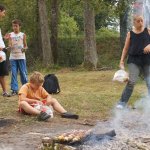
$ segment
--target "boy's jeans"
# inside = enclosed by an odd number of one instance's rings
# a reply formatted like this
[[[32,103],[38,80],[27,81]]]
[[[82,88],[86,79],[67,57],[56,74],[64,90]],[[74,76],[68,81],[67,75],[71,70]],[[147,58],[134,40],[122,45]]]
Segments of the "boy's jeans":
[[[27,73],[26,64],[26,60],[22,59],[18,59],[20,60],[10,60],[11,70],[11,90],[16,91],[18,91],[18,83],[17,79],[18,69],[20,73],[20,77],[22,85],[26,83],[27,83],[28,79],[27,78]]]
[[[135,65],[137,64],[130,63],[129,65],[128,63],[129,73],[129,80],[123,92],[119,103],[123,105],[127,105],[126,104],[129,100],[129,99],[132,94],[134,87],[135,84],[137,80],[141,70],[144,76],[144,80],[145,79],[148,90],[148,94],[150,95],[150,65],[146,65],[142,67]]]

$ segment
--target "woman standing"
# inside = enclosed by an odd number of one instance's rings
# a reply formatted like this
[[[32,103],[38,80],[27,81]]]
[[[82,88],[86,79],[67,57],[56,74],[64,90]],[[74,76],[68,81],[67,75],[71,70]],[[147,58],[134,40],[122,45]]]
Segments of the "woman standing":
[[[143,17],[139,15],[135,15],[133,19],[133,23],[134,27],[132,31],[128,32],[127,35],[124,48],[123,49],[121,58],[120,63],[120,68],[123,69],[124,69],[124,64],[126,56],[128,55],[128,60],[127,60],[129,72],[129,80],[123,92],[119,102],[117,106],[117,108],[123,108],[127,103],[132,93],[136,82],[141,71],[143,73],[146,84],[148,89],[148,93],[150,96],[150,29],[146,28],[144,28],[144,24]]]

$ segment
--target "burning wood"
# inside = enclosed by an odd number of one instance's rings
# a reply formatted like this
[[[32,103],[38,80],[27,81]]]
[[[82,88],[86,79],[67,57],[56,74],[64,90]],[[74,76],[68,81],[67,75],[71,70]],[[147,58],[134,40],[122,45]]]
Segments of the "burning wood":
[[[116,136],[116,134],[114,130],[111,131],[103,134],[95,134],[91,131],[93,130],[84,131],[86,130],[74,130],[74,131],[66,133],[64,133],[53,138],[47,137],[43,138],[42,141],[44,147],[50,147],[54,150],[55,150],[55,147],[65,147],[69,149],[67,150],[72,150],[81,145],[82,145],[88,141],[92,139],[93,141],[93,139],[97,141],[99,141],[107,137],[113,138],[112,137]]]

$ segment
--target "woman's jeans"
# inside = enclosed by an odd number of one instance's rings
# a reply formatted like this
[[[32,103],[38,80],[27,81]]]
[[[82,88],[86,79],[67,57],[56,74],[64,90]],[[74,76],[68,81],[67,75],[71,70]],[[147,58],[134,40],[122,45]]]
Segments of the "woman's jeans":
[[[141,71],[142,71],[142,72],[144,76],[144,80],[145,79],[148,90],[148,94],[150,95],[150,65],[146,65],[142,67],[132,63],[130,63],[129,65],[128,63],[129,73],[129,80],[123,92],[119,103],[123,105],[127,105],[126,104],[129,100],[129,99],[132,94],[134,87],[135,84]]]
[[[16,91],[18,91],[18,83],[17,79],[18,69],[20,73],[20,77],[22,85],[28,82],[27,76],[26,61],[27,60],[21,59],[17,60],[10,60],[11,70],[11,90]]]

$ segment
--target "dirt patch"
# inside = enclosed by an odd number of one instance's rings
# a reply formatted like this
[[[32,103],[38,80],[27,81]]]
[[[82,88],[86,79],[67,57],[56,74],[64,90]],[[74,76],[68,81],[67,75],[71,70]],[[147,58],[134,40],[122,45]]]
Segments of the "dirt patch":
[[[16,120],[12,119],[10,119],[0,118],[0,128],[8,126],[10,126],[15,123],[16,123]]]
[[[34,119],[36,118],[30,118],[33,120],[29,123],[28,121],[27,123],[20,121],[8,120],[2,119],[4,123],[9,124],[9,126],[4,126],[1,128],[0,129],[0,150],[24,150],[39,150],[42,142],[42,138],[46,136],[48,136],[52,137],[58,134],[72,130],[79,129],[89,129],[92,127],[89,125],[84,125],[79,123],[83,121],[81,120],[70,120],[56,117],[54,118],[48,122],[39,122]]]

